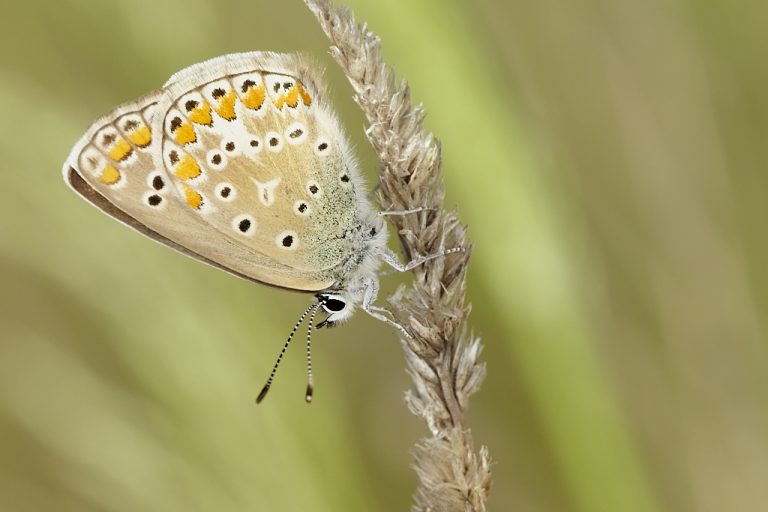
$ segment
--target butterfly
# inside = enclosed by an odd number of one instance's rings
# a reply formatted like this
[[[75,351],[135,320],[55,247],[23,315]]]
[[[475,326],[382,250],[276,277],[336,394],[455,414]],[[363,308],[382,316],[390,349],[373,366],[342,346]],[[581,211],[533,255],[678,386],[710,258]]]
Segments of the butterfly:
[[[260,402],[270,388],[279,363],[299,325],[310,316],[307,337],[308,383],[305,398],[309,403],[313,395],[310,349],[312,327],[319,310],[327,315],[316,327],[332,326],[348,320],[357,308],[409,335],[385,308],[373,305],[379,290],[378,270],[382,262],[404,272],[429,259],[458,251],[452,249],[403,264],[387,246],[386,214],[412,214],[424,209],[401,212],[376,212],[370,202],[361,172],[339,121],[325,96],[315,68],[303,55],[251,52],[227,55],[196,64],[174,74],[161,89],[119,106],[93,123],[75,145],[63,167],[64,180],[80,196],[105,213],[150,238],[195,259],[252,282],[314,294],[315,301],[303,312],[286,342],[256,402]]]

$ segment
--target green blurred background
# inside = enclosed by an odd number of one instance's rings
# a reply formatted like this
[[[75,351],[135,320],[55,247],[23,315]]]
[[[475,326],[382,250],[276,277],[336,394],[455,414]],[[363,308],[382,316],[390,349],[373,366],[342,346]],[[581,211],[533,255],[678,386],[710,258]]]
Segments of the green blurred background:
[[[476,441],[488,445],[495,460],[492,511],[752,511],[768,509],[768,357],[766,344],[768,176],[768,5],[764,1],[654,0],[352,1],[348,4],[383,38],[385,55],[428,109],[427,126],[443,140],[448,205],[458,208],[476,245],[469,277],[472,328],[484,339],[489,378],[472,403],[469,419]],[[14,0],[4,4],[0,21],[0,104],[6,116],[0,126],[0,218],[0,510],[9,511],[407,510],[416,483],[407,449],[426,429],[406,411],[402,397],[409,384],[394,331],[360,314],[346,327],[315,336],[316,403],[303,404],[304,356],[294,346],[266,403],[252,405],[285,336],[309,297],[250,285],[152,243],[101,214],[66,189],[58,172],[71,146],[92,120],[115,105],[158,87],[177,69],[219,54],[249,50],[310,51],[326,65],[330,90],[371,179],[376,166],[348,85],[327,54],[327,41],[302,2]],[[390,278],[385,292],[403,280]]]

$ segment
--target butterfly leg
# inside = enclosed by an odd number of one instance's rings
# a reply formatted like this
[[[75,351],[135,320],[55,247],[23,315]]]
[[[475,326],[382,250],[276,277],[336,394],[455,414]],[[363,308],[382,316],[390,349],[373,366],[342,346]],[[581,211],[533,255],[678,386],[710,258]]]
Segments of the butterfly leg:
[[[434,254],[418,257],[404,264],[400,262],[397,256],[392,251],[388,249],[383,252],[381,256],[382,261],[383,261],[390,266],[397,272],[406,272],[430,260],[461,252],[466,252],[467,249],[463,247],[456,247],[454,248],[449,248]]]
[[[412,337],[402,325],[394,320],[394,315],[386,308],[373,305],[378,295],[379,287],[378,279],[372,279],[367,281],[363,284],[364,290],[363,299],[361,308],[372,317],[396,328],[407,338],[412,339]],[[401,272],[406,272],[427,261],[447,255],[466,251],[465,247],[457,247],[444,250],[438,253],[417,258],[405,264],[401,263],[395,253],[388,249],[383,252],[381,256],[382,260],[389,265],[396,271]]]
[[[380,211],[379,210],[378,215],[382,217],[387,216],[400,216],[417,213],[430,210],[434,210],[434,208],[424,206],[416,208],[407,210]]]
[[[403,326],[392,318],[385,315],[394,316],[388,309],[382,307],[374,306],[373,303],[378,296],[379,284],[378,280],[372,279],[365,283],[365,290],[362,303],[361,308],[372,317],[385,323],[397,329],[407,338],[412,339],[412,337]]]

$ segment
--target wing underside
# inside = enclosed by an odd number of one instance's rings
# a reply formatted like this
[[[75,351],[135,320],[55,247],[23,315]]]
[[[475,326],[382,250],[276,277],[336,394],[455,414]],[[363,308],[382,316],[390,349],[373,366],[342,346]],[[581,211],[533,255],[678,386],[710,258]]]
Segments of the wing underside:
[[[106,116],[95,122],[75,146],[63,169],[65,180],[75,192],[105,213],[152,239],[198,260],[250,281],[301,291],[319,291],[331,285],[333,280],[319,279],[310,273],[299,271],[215,230],[189,208],[185,197],[180,196],[160,159],[161,138],[154,127],[158,111],[157,104],[164,94],[160,91],[119,107]]]

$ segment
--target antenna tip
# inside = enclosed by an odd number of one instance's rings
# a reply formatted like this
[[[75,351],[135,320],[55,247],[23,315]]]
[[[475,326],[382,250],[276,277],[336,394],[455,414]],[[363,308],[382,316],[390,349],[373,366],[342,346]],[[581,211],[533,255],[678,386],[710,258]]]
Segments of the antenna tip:
[[[311,403],[313,399],[313,386],[309,383],[306,390],[305,399],[307,403]]]
[[[256,404],[259,404],[265,397],[270,388],[270,386],[269,385],[265,385],[261,391],[256,399]]]

